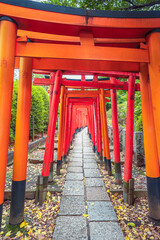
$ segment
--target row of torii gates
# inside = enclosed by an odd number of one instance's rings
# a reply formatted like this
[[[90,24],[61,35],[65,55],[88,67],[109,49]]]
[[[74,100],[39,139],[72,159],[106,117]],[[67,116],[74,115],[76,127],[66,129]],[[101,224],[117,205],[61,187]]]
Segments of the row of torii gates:
[[[127,203],[130,198],[129,182],[132,178],[133,127],[134,123],[134,92],[140,90],[139,85],[135,84],[135,79],[140,77],[144,140],[149,210],[149,216],[156,221],[160,221],[160,80],[160,12],[119,12],[91,11],[83,9],[75,9],[33,2],[26,0],[0,0],[0,222],[1,222],[5,183],[8,150],[12,97],[14,68],[20,68],[15,142],[10,219],[10,224],[18,224],[23,221],[27,163],[30,114],[32,78],[32,72],[37,72],[49,75],[49,79],[35,79],[34,84],[50,85],[50,107],[48,131],[42,174],[44,183],[47,181],[53,160],[54,136],[59,101],[60,97],[60,116],[57,164],[57,174],[61,173],[62,155],[66,156],[75,132],[82,127],[88,125],[94,148],[98,153],[102,163],[102,156],[109,174],[111,174],[111,164],[109,147],[105,98],[111,96],[113,128],[115,172],[116,182],[121,183],[120,155],[116,97],[116,90],[128,90],[126,132],[126,145],[124,179],[124,199]],[[62,78],[62,74],[70,75],[75,74],[83,75],[81,81],[69,80]],[[93,75],[93,81],[85,81],[85,75]],[[110,80],[100,80],[98,76],[110,77]],[[116,78],[127,78],[129,82],[121,82]]]

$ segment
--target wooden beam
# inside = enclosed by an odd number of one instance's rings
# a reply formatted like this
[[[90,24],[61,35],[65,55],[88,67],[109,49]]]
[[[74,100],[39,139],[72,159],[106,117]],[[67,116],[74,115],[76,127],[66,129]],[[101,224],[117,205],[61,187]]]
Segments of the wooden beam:
[[[62,79],[61,84],[68,87],[81,87],[94,88],[98,89],[97,88],[111,89],[128,90],[128,82],[119,82],[115,84],[110,82],[110,81],[105,82],[103,81],[94,82],[80,81],[75,81]],[[55,83],[51,79],[35,78],[33,82],[33,85],[50,85]],[[135,85],[135,90],[138,91],[140,91],[140,85],[138,84]]]
[[[131,62],[125,63],[127,62],[111,61],[86,60],[60,59],[54,59],[44,58],[46,59],[40,58],[33,58],[33,69],[36,70],[55,71],[58,69],[65,71],[84,71],[82,72],[89,71],[95,72],[98,71],[119,71],[124,72],[122,71],[129,72],[139,72],[140,66],[139,68],[139,63]],[[19,57],[16,57],[15,66],[16,69],[19,68]]]
[[[27,31],[23,31],[25,30],[18,29],[17,34],[18,37],[22,37],[25,36],[30,39],[36,40],[51,41],[62,42],[66,43],[69,42],[77,44],[80,44],[80,37],[74,36],[59,35],[53,34],[47,34],[39,32]],[[94,38],[94,43],[97,44],[104,43],[102,44],[111,43],[137,43],[146,42],[145,38],[120,38],[116,39],[112,38]]]
[[[21,57],[26,57],[47,58],[62,59],[85,60],[91,60],[112,61],[133,62],[149,62],[148,50],[140,49],[127,48],[107,47],[102,47],[86,45],[81,46],[77,45],[69,45],[57,44],[35,43],[29,43],[31,42],[25,43],[17,42],[16,51],[16,56]]]

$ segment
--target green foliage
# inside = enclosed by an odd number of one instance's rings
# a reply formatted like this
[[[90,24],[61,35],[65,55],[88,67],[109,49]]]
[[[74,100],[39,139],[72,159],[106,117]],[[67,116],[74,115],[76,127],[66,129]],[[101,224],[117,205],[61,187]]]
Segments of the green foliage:
[[[10,140],[9,138],[10,143],[14,141],[15,133],[15,126],[16,120],[17,104],[18,88],[18,80],[16,80],[15,82],[14,80],[13,91],[12,106],[11,114],[11,118],[10,131]]]
[[[43,130],[41,131],[46,130],[47,130],[49,115],[49,96],[46,90],[42,87],[34,87],[38,89],[39,94],[42,98],[43,104],[42,103],[43,107],[43,112],[44,110],[43,117]]]
[[[117,103],[118,115],[118,119],[119,125],[125,128],[126,127],[126,123],[127,105],[127,93],[129,92],[122,90],[117,90]],[[134,116],[134,125],[135,131],[143,131],[142,126],[142,117],[141,100],[141,96],[139,91],[136,91],[135,94],[135,99]],[[111,126],[112,124],[112,114],[111,109],[107,112],[107,116],[108,122]]]
[[[31,106],[31,111],[30,128],[30,137],[32,133],[33,119],[34,116],[34,127],[35,133],[38,133],[43,131],[44,115],[44,104],[42,95],[40,93],[40,88],[42,87],[37,86],[33,86],[32,89]]]
[[[95,10],[95,9],[102,10],[126,10],[160,10],[160,1],[148,0],[105,0],[107,1],[99,0],[75,0],[46,0],[42,2],[53,4],[56,5],[71,7],[90,9]]]
[[[47,92],[43,87],[37,86],[33,86],[32,88],[31,107],[31,112],[30,117],[31,115],[30,122],[30,136],[32,136],[32,132],[33,116],[34,118],[34,129],[35,133],[39,133],[47,130],[48,123],[49,109],[49,97]],[[18,87],[18,80],[16,80],[15,82],[14,80],[13,95],[12,106],[11,117],[10,136],[10,143],[14,141],[15,136],[16,116],[17,105]]]

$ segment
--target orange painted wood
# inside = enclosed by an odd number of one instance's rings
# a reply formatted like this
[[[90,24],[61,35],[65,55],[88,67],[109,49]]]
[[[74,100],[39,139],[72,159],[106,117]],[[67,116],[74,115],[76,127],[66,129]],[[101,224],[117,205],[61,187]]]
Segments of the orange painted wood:
[[[16,123],[15,142],[14,154],[13,169],[13,181],[22,181],[26,180],[27,167],[28,153],[29,130],[30,124],[30,116],[31,98],[32,76],[32,59],[30,58],[22,58],[20,62],[20,75],[18,92],[17,111]]]
[[[18,37],[22,37],[25,36],[30,39],[32,39],[34,42],[35,40],[42,41],[40,40],[51,41],[62,42],[66,43],[69,42],[77,44],[80,44],[80,37],[70,36],[64,35],[48,34],[39,32],[27,31],[19,29],[18,28],[17,35]],[[135,43],[145,42],[146,41],[145,38],[121,38],[117,39],[111,38],[94,38],[94,43],[98,44],[99,43]]]
[[[57,161],[60,161],[61,160],[61,156],[63,155],[61,155],[63,147],[62,141],[63,141],[62,135],[63,131],[63,122],[64,106],[64,86],[61,87],[60,100],[60,110],[59,121],[59,125],[58,140],[58,144],[57,157]]]
[[[153,108],[153,112],[155,127],[156,136],[158,152],[159,160],[159,168],[160,166],[160,122],[160,80],[159,82],[160,76],[160,32],[152,32],[147,38],[147,40],[149,48],[150,62],[148,66],[149,66],[149,72],[151,91],[151,95]]]
[[[12,102],[13,83],[14,71],[14,57],[16,37],[17,28],[15,24],[11,22],[7,21],[0,21],[0,204],[2,204],[4,199],[5,180],[6,174],[7,161],[8,153],[9,136],[10,128],[11,110]]]
[[[140,49],[109,47],[102,47],[86,45],[81,46],[75,45],[52,44],[42,43],[29,43],[31,42],[25,43],[17,42],[16,51],[16,56],[21,57],[30,57],[43,58],[70,59],[91,60],[112,61],[133,62],[149,62],[148,50]]]
[[[151,95],[150,84],[149,77],[148,68],[147,64],[141,64],[140,69],[141,69],[140,73],[141,93],[142,114],[143,126],[144,145],[145,155],[146,175],[147,176],[152,178],[156,178],[160,176],[159,162],[158,157],[158,152],[156,139],[155,128],[154,118],[153,113],[153,109]]]
[[[80,60],[74,59],[76,60],[68,59],[53,59],[45,58],[47,59],[39,58],[34,58],[33,61],[33,69],[36,70],[45,70],[50,71],[52,72],[58,70],[56,69],[61,69],[67,71],[74,71],[72,70],[81,71],[95,71],[93,72],[100,71],[116,71],[135,72],[139,72],[139,63],[134,62],[128,62],[126,65],[126,62],[113,61],[109,61],[87,60]],[[19,67],[19,59],[20,58],[16,57],[15,66],[16,69],[20,68]]]
[[[28,8],[17,6],[9,5],[11,4],[0,3],[0,15],[6,15],[11,17],[15,19],[19,25],[19,29],[55,34],[59,33],[74,36],[78,36],[80,30],[85,27],[89,27],[92,31],[95,37],[99,37],[103,36],[105,38],[109,36],[115,36],[115,38],[122,37],[122,31],[124,37],[133,36],[137,38],[140,37],[144,37],[146,33],[155,28],[160,28],[160,22],[159,18],[118,18],[114,15],[111,17],[98,17],[82,16],[71,14],[59,13]]]

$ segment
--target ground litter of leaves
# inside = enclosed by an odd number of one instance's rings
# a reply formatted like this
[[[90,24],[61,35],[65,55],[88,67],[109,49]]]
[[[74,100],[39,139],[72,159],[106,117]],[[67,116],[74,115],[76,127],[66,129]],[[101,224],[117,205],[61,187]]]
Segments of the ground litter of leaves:
[[[123,189],[122,185],[116,185],[115,183],[114,176],[108,176],[106,171],[104,167],[99,165],[99,168],[105,184],[108,193],[112,202],[112,203],[117,215],[118,221],[120,225],[126,240],[130,240],[134,239],[139,240],[145,240],[145,239],[149,240],[153,239],[154,240],[159,240],[160,238],[160,226],[157,226],[150,222],[148,218],[148,210],[149,212],[148,203],[148,199],[145,197],[136,198],[133,205],[129,205],[123,201],[123,196],[118,194],[119,193],[114,193],[114,194],[110,192],[110,189]],[[135,188],[138,189],[146,189],[146,182],[145,169],[143,166],[142,168],[136,167],[133,163],[133,177],[135,180]],[[122,177],[123,175],[123,171],[124,167],[122,164]]]
[[[18,226],[11,226],[8,224],[9,220],[10,201],[4,201],[2,220],[1,235],[0,239],[5,240],[14,239],[19,240],[24,239],[44,239],[51,240],[53,236],[53,232],[56,220],[57,215],[59,211],[61,195],[61,193],[56,193],[52,194],[48,191],[46,200],[42,206],[35,203],[35,200],[25,200],[25,206],[24,217],[25,221],[24,221]],[[28,162],[27,167],[27,174],[26,189],[29,190],[35,189],[38,175],[41,174],[42,168],[42,164],[33,164]],[[53,180],[54,178],[53,184],[51,184],[47,187],[51,190],[56,184],[62,191],[65,180],[65,176],[67,171],[67,165],[63,165],[60,176],[54,175]],[[11,190],[12,172],[14,166],[8,166],[7,169],[7,173],[5,190]],[[38,149],[29,154],[28,158],[37,158],[42,159],[44,154],[44,150]],[[56,169],[56,163],[53,168]]]

